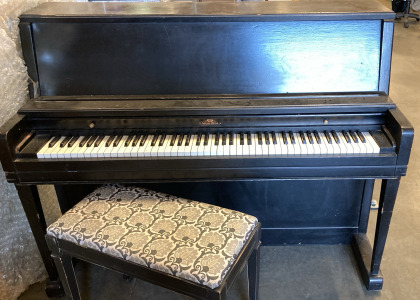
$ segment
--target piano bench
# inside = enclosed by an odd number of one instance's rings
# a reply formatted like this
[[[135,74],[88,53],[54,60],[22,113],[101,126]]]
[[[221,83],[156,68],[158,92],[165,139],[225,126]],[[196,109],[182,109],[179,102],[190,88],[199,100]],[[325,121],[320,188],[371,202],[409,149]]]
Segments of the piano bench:
[[[261,225],[255,217],[239,212],[199,202],[184,199],[136,187],[127,187],[116,185],[99,187],[48,227],[46,237],[48,246],[55,263],[66,294],[73,299],[81,299],[72,261],[75,258],[162,286],[171,290],[191,296],[198,299],[225,299],[229,288],[244,267],[248,262],[249,299],[257,299],[258,293],[259,265],[259,254],[261,231]]]

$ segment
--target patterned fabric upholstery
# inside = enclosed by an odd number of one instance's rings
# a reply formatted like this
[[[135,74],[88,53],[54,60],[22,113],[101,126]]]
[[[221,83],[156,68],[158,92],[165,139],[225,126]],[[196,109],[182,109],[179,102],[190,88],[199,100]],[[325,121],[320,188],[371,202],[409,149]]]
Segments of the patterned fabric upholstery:
[[[218,287],[236,258],[258,221],[255,217],[220,207],[163,194],[141,188],[111,185],[99,188],[85,198],[60,218],[47,229],[47,234],[52,236],[88,247],[116,257],[171,274],[213,288]]]

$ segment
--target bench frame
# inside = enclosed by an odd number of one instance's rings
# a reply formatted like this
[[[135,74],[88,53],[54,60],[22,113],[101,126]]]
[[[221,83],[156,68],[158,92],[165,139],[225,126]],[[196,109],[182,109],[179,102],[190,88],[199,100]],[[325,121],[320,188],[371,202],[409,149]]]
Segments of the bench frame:
[[[46,240],[60,277],[65,293],[69,298],[77,300],[81,299],[72,260],[74,258],[104,267],[105,268],[155,284],[180,293],[199,299],[226,299],[228,290],[248,262],[249,299],[254,300],[258,299],[259,274],[260,265],[261,225],[259,222],[251,233],[249,237],[219,287],[212,289],[206,286],[166,273],[143,266],[126,260],[105,254],[96,250],[67,241],[50,235],[46,235]]]

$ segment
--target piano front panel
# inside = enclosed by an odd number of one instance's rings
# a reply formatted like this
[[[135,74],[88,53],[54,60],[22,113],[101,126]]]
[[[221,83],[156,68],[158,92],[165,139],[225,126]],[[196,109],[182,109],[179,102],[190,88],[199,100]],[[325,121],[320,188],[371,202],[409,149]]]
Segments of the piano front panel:
[[[94,95],[152,95],[185,94],[249,94],[343,92],[377,92],[380,78],[382,20],[314,21],[256,21],[254,16],[236,18],[231,16],[224,18],[213,18],[211,22],[198,18],[187,18],[182,22],[171,18],[143,19],[128,23],[114,23],[104,20],[97,23],[87,23],[74,21],[58,23],[36,23],[32,25],[34,45],[37,55],[37,65],[41,96]],[[61,41],[51,47],[50,40]]]

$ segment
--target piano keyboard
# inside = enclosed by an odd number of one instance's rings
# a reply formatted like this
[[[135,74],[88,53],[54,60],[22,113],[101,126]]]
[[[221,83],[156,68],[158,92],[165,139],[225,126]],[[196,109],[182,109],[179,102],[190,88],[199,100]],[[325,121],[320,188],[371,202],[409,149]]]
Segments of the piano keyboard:
[[[143,134],[121,135],[91,136],[53,136],[37,153],[37,158],[42,159],[74,159],[78,158],[135,157],[168,157],[239,156],[256,156],[333,155],[359,155],[380,153],[380,148],[369,132],[353,131],[302,131],[294,132],[290,131],[272,132],[263,131],[254,133],[248,132],[231,133],[227,132],[218,133],[176,134]]]

